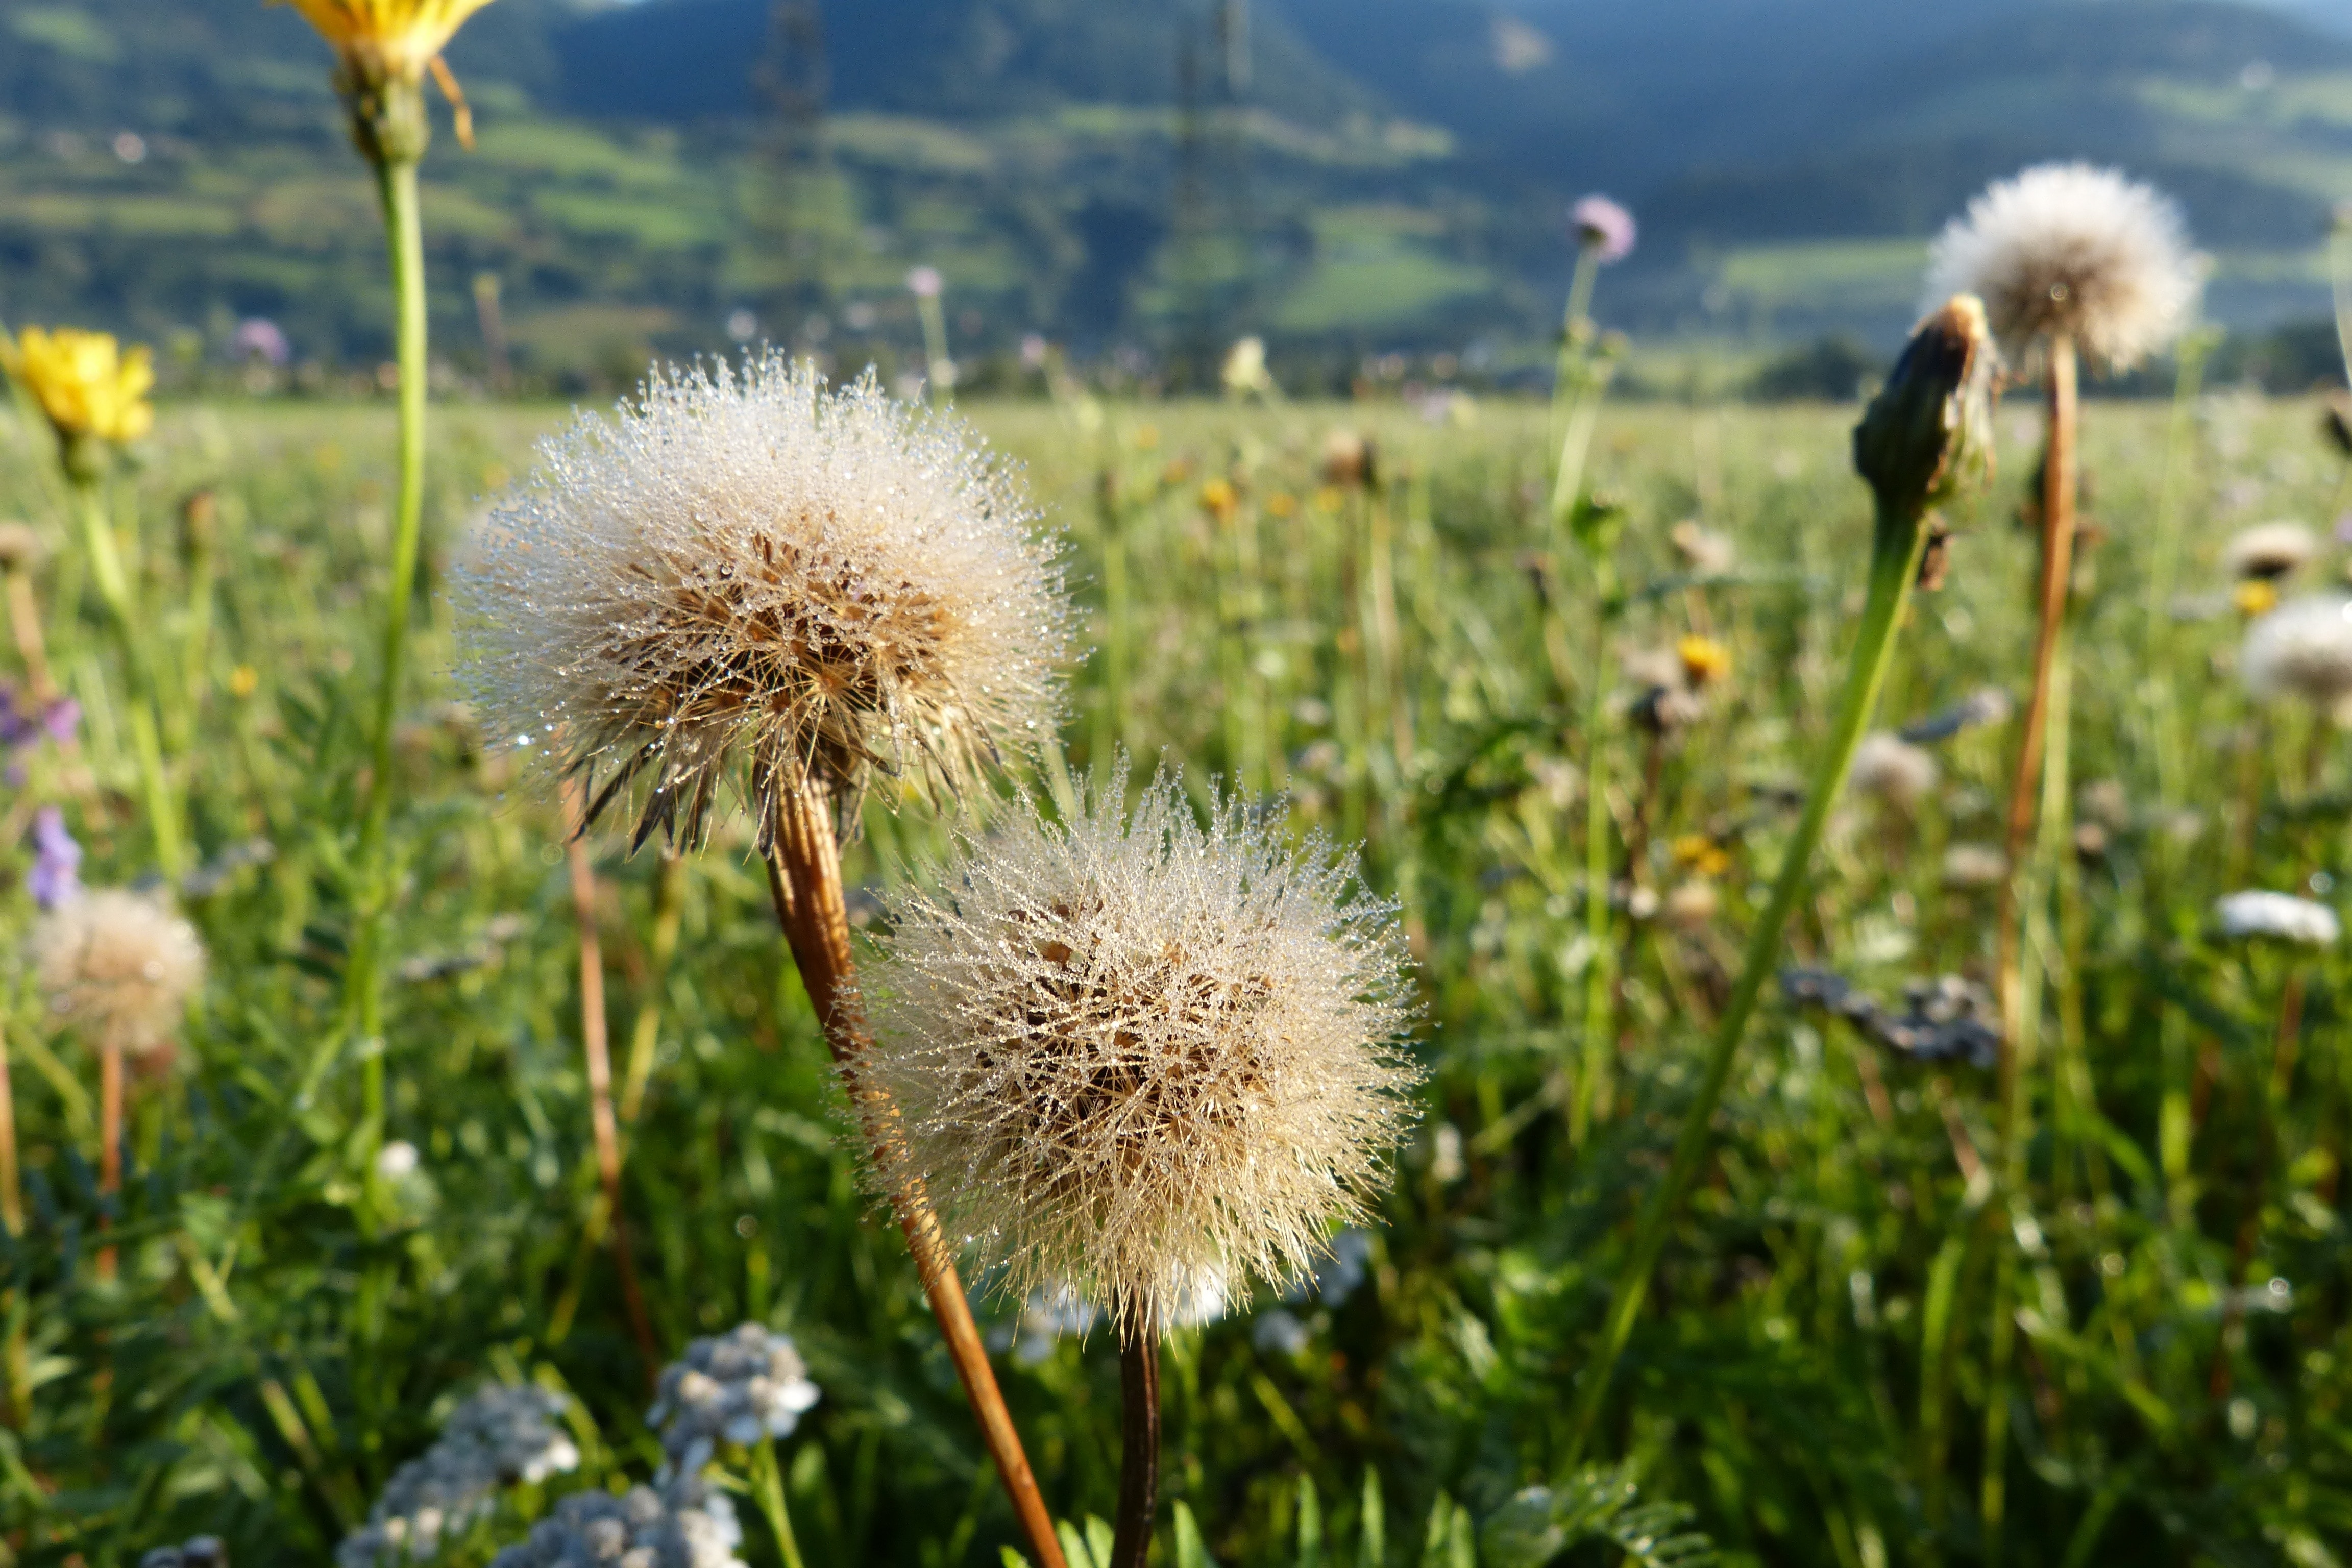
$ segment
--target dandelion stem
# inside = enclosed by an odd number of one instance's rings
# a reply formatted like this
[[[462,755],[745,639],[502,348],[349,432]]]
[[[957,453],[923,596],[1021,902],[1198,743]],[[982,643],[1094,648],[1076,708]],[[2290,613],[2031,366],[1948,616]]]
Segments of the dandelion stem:
[[[630,1053],[618,1109],[619,1121],[625,1125],[633,1125],[639,1115],[654,1064],[669,971],[677,945],[682,912],[685,861],[676,848],[665,847],[661,853],[656,873],[652,927],[643,994],[633,1026]]]
[[[1603,551],[1596,550],[1592,661],[1589,671],[1584,727],[1586,815],[1585,911],[1587,948],[1584,1024],[1580,1069],[1570,1110],[1569,1139],[1571,1149],[1580,1149],[1589,1135],[1591,1121],[1603,1106],[1612,1046],[1608,1031],[1612,961],[1610,941],[1610,818],[1607,805],[1607,758],[1604,731],[1607,714],[1606,661],[1617,586],[1613,564]]]
[[[120,1047],[110,1045],[100,1050],[100,1144],[99,1192],[102,1200],[114,1198],[121,1193],[125,1089],[123,1052]],[[117,1276],[117,1251],[110,1244],[99,1251],[97,1266],[98,1278],[110,1283]],[[101,1211],[100,1228],[110,1228],[110,1216]]]
[[[376,165],[395,303],[399,395],[395,528],[384,624],[380,683],[370,729],[371,780],[357,861],[361,879],[357,932],[346,981],[345,1006],[354,1014],[363,1056],[363,1146],[359,1152],[369,1167],[382,1137],[384,1102],[382,988],[383,922],[393,893],[388,842],[394,781],[393,735],[405,658],[420,542],[425,443],[427,314],[416,158],[386,156]]]
[[[122,658],[131,689],[127,705],[129,724],[157,860],[167,879],[175,881],[185,868],[182,833],[163,761],[155,705],[160,689],[144,641],[129,577],[120,555],[97,478],[69,460],[71,487],[92,574]]]
[[[1159,1331],[1148,1319],[1118,1331],[1122,1402],[1122,1444],[1118,1503],[1109,1568],[1146,1568],[1150,1552],[1157,1497],[1160,1443]]]
[[[1851,659],[1842,707],[1801,818],[1784,857],[1768,903],[1751,934],[1742,971],[1723,1013],[1693,1101],[1685,1111],[1669,1173],[1653,1190],[1641,1214],[1633,1247],[1580,1389],[1559,1468],[1565,1474],[1579,1465],[1591,1440],[1613,1371],[1643,1305],[1675,1211],[1696,1178],[1711,1142],[1712,1122],[1760,990],[1778,962],[1784,927],[1800,899],[1831,806],[1840,793],[1891,663],[1897,631],[1916,578],[1927,535],[1920,512],[1899,514],[1882,504],[1876,523],[1867,599]]]
[[[568,870],[579,931],[583,1044],[591,1102],[591,1123],[599,1178],[609,1219],[614,1258],[627,1315],[649,1379],[657,1376],[662,1361],[635,1274],[621,1194],[621,1159],[613,1099],[601,942],[596,921],[597,888],[593,870],[583,839],[585,785],[577,780],[565,789]]]
[[[766,860],[772,896],[790,949],[836,1062],[852,1070],[849,1087],[866,1134],[876,1142],[877,1165],[887,1173],[894,1164],[887,1142],[896,1107],[853,1067],[869,1041],[856,991],[833,805],[822,784],[802,773],[781,777],[775,791],[773,844]],[[892,1201],[948,1350],[1039,1568],[1067,1568],[1053,1524],[994,1374],[936,1215],[920,1184],[898,1179],[892,1184]]]

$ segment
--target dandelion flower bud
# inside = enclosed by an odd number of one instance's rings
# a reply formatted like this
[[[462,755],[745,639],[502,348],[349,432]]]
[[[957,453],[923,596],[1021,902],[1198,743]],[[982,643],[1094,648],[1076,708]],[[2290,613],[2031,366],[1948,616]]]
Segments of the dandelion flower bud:
[[[2150,187],[2084,163],[2050,163],[1992,184],[1942,232],[1933,249],[1927,289],[1931,300],[1965,291],[1983,300],[1992,331],[2011,358],[2024,364],[2052,336],[2068,336],[2095,365],[2126,370],[2171,342],[2187,322],[2200,290],[2200,270],[2175,205]]]
[[[1877,796],[1895,807],[1907,812],[1937,786],[1939,770],[1932,754],[1892,733],[1877,732],[1866,736],[1857,747],[1850,774],[1850,786],[1858,793]]]
[[[2239,674],[2252,695],[2263,701],[2294,697],[2326,712],[2340,714],[2352,706],[2352,600],[2328,595],[2297,599],[2252,622],[2239,655]]]
[[[2332,946],[2341,935],[2340,920],[2329,906],[2286,894],[2261,889],[2229,894],[2216,902],[2214,912],[2224,936],[2234,939],[2266,938],[2301,946]]]
[[[91,1046],[142,1054],[166,1046],[205,973],[205,952],[193,926],[154,900],[121,889],[102,889],[73,897],[40,919],[30,938],[30,957],[39,984],[58,1016],[79,1029]]]
[[[1067,612],[1055,555],[1017,484],[961,423],[889,401],[870,379],[830,390],[814,368],[770,353],[736,367],[658,371],[613,421],[587,415],[545,447],[542,469],[493,516],[457,587],[470,637],[466,673],[477,708],[519,747],[548,746],[561,766],[590,782],[593,817],[622,790],[637,791],[636,843],[656,831],[700,845],[723,777],[740,761],[764,831],[776,789],[807,772],[847,803],[873,768],[951,787],[1003,744],[1025,750],[1055,721]]]
[[[2312,530],[2298,522],[2282,520],[2242,530],[2229,541],[2222,556],[2223,569],[2235,580],[2271,583],[2297,572],[2315,556],[2320,546]]]
[[[987,839],[968,837],[942,889],[903,897],[876,982],[877,1043],[860,1068],[902,1109],[887,1179],[926,1183],[950,1233],[968,1236],[1006,1269],[1003,1289],[1015,1297],[1063,1285],[1107,1306],[1126,1328],[1171,1325],[1200,1311],[1209,1279],[1289,1280],[1309,1267],[1336,1223],[1360,1220],[1415,1076],[1395,1044],[1410,1017],[1392,910],[1360,892],[1352,863],[1318,841],[1292,849],[1260,812],[1231,797],[1215,801],[1202,827],[1176,780],[1162,774],[1126,815],[1123,776],[1059,825],[1026,813]]]
[[[1920,322],[1853,434],[1856,471],[1874,488],[1883,511],[1893,517],[1915,520],[1948,500],[1971,470],[1984,466],[1990,449],[1992,380],[1996,363],[1982,305],[1970,296],[1956,295]]]

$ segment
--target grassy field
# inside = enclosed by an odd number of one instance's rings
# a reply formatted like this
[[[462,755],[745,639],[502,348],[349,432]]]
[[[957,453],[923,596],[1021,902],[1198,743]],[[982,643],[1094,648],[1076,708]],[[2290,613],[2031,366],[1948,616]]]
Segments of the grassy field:
[[[2340,1170],[2352,1107],[2347,954],[2224,942],[2209,916],[2217,897],[2252,887],[2330,899],[2352,858],[2352,763],[2326,719],[2252,705],[2231,664],[2245,625],[2216,562],[2242,526],[2295,517],[2326,532],[2345,498],[2315,408],[2216,394],[2179,427],[2164,405],[2094,404],[2072,749],[2079,852],[2064,858],[2044,948],[2049,985],[2029,1184],[1995,1196],[1994,1074],[1963,1056],[1922,1060],[1820,1009],[1772,1002],[1750,1032],[1719,1121],[1720,1143],[1661,1268],[1594,1448],[1596,1468],[1564,1463],[1565,1426],[1636,1207],[1663,1168],[1695,1062],[1793,820],[1860,605],[1870,506],[1846,461],[1853,410],[1659,405],[1612,413],[1595,448],[1595,488],[1622,508],[1622,603],[1598,603],[1588,563],[1542,524],[1551,443],[1542,409],[1493,403],[1433,424],[1394,405],[985,405],[971,411],[1066,534],[1088,659],[1074,674],[1063,764],[1101,777],[1118,748],[1286,793],[1293,819],[1366,844],[1367,875],[1403,906],[1425,1024],[1415,1043],[1428,1071],[1359,1283],[1236,1302],[1170,1342],[1161,1561],[1223,1564],[2284,1563],[2326,1568],[2352,1539],[2352,1271]],[[650,1363],[631,1333],[592,1158],[581,1046],[580,940],[552,804],[451,700],[451,642],[437,588],[403,699],[389,1133],[420,1156],[386,1222],[361,1197],[359,1062],[339,1052],[393,415],[388,405],[173,406],[110,494],[166,653],[165,746],[202,868],[181,895],[211,954],[211,975],[169,1069],[134,1084],[131,1164],[117,1213],[93,1183],[95,1072],[13,957],[0,963],[27,1227],[5,1244],[5,1426],[0,1426],[0,1561],[129,1564],[146,1548],[212,1531],[243,1565],[322,1563],[454,1401],[487,1375],[576,1395],[577,1472],[522,1487],[439,1560],[485,1563],[560,1492],[644,1476]],[[860,1185],[823,1044],[740,821],[708,853],[675,864],[597,843],[601,943],[626,1151],[622,1216],[663,1359],[692,1337],[761,1320],[793,1336],[824,1396],[782,1447],[785,1489],[810,1563],[992,1564],[1016,1538],[896,1231]],[[1909,807],[1860,796],[1840,806],[1790,962],[1832,972],[1892,1008],[1909,983],[1990,981],[1991,894],[1965,884],[1968,847],[1995,844],[2014,724],[1979,723],[1935,746],[1937,778]],[[21,745],[0,799],[7,952],[30,926],[28,826],[56,805],[86,850],[93,887],[151,877],[119,695],[44,431],[0,418],[0,517],[21,516],[51,550],[32,577],[59,683],[82,704],[73,747]],[[2032,542],[2014,520],[2040,427],[2023,403],[2002,410],[2000,479],[1962,510],[1948,586],[1918,599],[1880,711],[1887,729],[1932,716],[1990,685],[2022,696],[2031,632]],[[980,1311],[1050,1504],[1073,1520],[1109,1515],[1118,1453],[1118,1372],[1108,1334],[1055,1339],[984,1296]],[[436,412],[427,578],[437,584],[485,498],[526,473],[561,409],[456,406]],[[1731,656],[1691,721],[1661,737],[1628,711],[1677,637],[1705,634]],[[908,875],[940,839],[914,804],[868,810],[850,875],[869,889]],[[1587,765],[1599,757],[1622,906],[1599,950],[1583,904]],[[1982,1527],[1989,1411],[2009,1417],[2005,1524],[1997,1550]],[[1738,550],[1695,577],[1668,539],[1696,518]],[[1370,437],[1367,487],[1325,472],[1336,429]],[[1605,958],[1598,1084],[1582,1080],[1590,966]],[[1995,1280],[2016,1279],[2005,1373],[1995,1375]],[[2178,458],[2178,569],[2166,580],[2168,454]],[[1594,1089],[1601,1113],[1580,1147],[1569,1108]],[[747,1508],[744,1556],[778,1560]]]

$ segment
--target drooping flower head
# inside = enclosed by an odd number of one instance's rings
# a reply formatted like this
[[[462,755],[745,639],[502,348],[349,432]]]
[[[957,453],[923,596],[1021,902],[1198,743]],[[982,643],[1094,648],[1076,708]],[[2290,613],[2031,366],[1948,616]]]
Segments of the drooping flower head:
[[[189,1000],[203,981],[205,955],[193,926],[154,900],[123,889],[100,889],[69,899],[36,923],[30,941],[30,954],[39,984],[58,1016],[80,1029],[90,1046],[142,1054],[167,1045]]]
[[[2049,163],[1996,183],[1971,201],[1966,215],[1950,222],[1934,244],[1926,292],[1931,304],[1960,291],[1979,297],[2003,351],[2019,364],[2028,364],[2054,334],[2070,336],[2095,366],[2126,370],[2169,342],[2185,325],[2196,301],[2200,280],[2179,211],[2168,199],[2114,171],[2078,163]]]
[[[1635,247],[1637,230],[1635,220],[1625,207],[1607,196],[1594,193],[1580,199],[1570,208],[1570,218],[1581,244],[1591,251],[1596,261],[1609,266],[1628,258]]]
[[[1335,1223],[1360,1219],[1414,1076],[1395,1046],[1409,1016],[1392,910],[1360,891],[1352,864],[1318,841],[1294,849],[1262,812],[1231,797],[1214,799],[1203,827],[1175,779],[1162,773],[1127,814],[1123,774],[1058,825],[1026,812],[985,839],[967,833],[942,889],[900,898],[885,962],[874,973],[877,1043],[856,1070],[899,1107],[884,1178],[922,1180],[951,1233],[972,1237],[1014,1298],[1066,1284],[1131,1327],[1176,1323],[1217,1270],[1282,1283],[1311,1266]]]
[[[2352,707],[2352,600],[2334,595],[2316,595],[2294,600],[2252,622],[2239,655],[2239,673],[2251,694],[2263,701],[2294,697],[2325,712],[2340,716]]]
[[[2214,913],[2224,936],[2235,939],[2268,939],[2297,945],[2318,947],[2333,945],[2341,935],[2340,921],[2332,908],[2312,900],[2275,891],[2252,890],[2229,894],[2216,902]]]
[[[125,351],[112,334],[67,327],[48,331],[28,325],[12,342],[0,333],[0,365],[37,403],[64,444],[93,440],[120,445],[142,439],[152,428],[153,410],[146,396],[155,383],[151,351],[142,344]]]
[[[702,843],[722,779],[740,762],[764,835],[776,790],[807,773],[849,805],[871,769],[953,787],[982,756],[1032,746],[1055,721],[1067,612],[1055,555],[1018,484],[961,422],[889,401],[870,379],[831,390],[814,370],[771,353],[734,367],[662,370],[611,420],[586,415],[544,446],[541,469],[490,519],[455,588],[469,626],[465,675],[477,705],[511,745],[541,749],[590,783],[593,816],[625,789],[637,791],[636,843],[656,830],[692,845]]]

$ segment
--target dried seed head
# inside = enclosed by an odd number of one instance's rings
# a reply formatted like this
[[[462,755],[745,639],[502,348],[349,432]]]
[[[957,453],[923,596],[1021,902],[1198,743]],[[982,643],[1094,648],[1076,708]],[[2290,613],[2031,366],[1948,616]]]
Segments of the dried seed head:
[[[1352,862],[1317,840],[1294,849],[1257,808],[1219,798],[1201,826],[1176,780],[1161,774],[1128,816],[1123,774],[1060,825],[1026,813],[986,839],[966,834],[950,881],[937,893],[904,896],[876,981],[877,1041],[859,1072],[898,1103],[888,1178],[923,1181],[951,1232],[974,1238],[1015,1299],[1066,1284],[1129,1324],[1178,1322],[1197,1283],[1220,1268],[1278,1283],[1307,1269],[1336,1222],[1361,1220],[1415,1075],[1396,1047],[1410,1015],[1392,910],[1361,892]]]
[[[2187,323],[2201,283],[2179,214],[2169,199],[2114,172],[2079,163],[2039,165],[1990,186],[1943,231],[1933,248],[1926,295],[1932,303],[1956,292],[1971,292],[1983,300],[1992,330],[2011,360],[2025,365],[2052,335],[2070,335],[2095,365],[2126,370],[2171,342]]]
[[[168,1045],[190,997],[202,984],[206,956],[193,926],[156,900],[119,889],[80,893],[41,918],[31,933],[30,956],[40,985],[57,1016],[83,1032],[87,1045],[144,1054]]]
[[[1892,733],[1875,732],[1864,737],[1856,749],[1850,774],[1851,786],[1858,793],[1877,796],[1900,811],[1907,812],[1937,786],[1939,770],[1934,757],[1927,752]]]
[[[2232,579],[2270,583],[2291,574],[2308,563],[2318,552],[2319,542],[2311,529],[2294,521],[2279,521],[2253,526],[2235,533],[2224,548],[2221,565]]]
[[[594,814],[620,791],[637,792],[636,844],[655,831],[699,845],[722,778],[738,761],[749,764],[748,797],[766,825],[775,787],[807,769],[847,805],[873,768],[950,788],[1002,744],[1025,749],[1055,723],[1068,614],[1055,553],[1015,480],[961,424],[887,400],[871,379],[830,390],[814,369],[770,353],[741,365],[658,371],[612,421],[588,415],[545,446],[541,471],[491,517],[456,586],[470,636],[465,673],[475,702],[509,745],[547,748],[560,767],[588,776]]]

